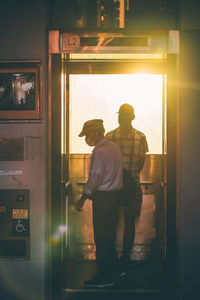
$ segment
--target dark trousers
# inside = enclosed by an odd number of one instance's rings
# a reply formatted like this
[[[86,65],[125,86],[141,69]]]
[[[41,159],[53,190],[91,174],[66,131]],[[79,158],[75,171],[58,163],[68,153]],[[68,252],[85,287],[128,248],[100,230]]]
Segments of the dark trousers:
[[[119,207],[119,192],[95,192],[93,196],[93,219],[94,235],[94,239],[96,247],[96,262],[100,273],[108,274],[108,276],[114,274],[117,270],[117,257],[115,245],[116,239],[116,233],[118,217]]]
[[[131,250],[134,242],[135,234],[135,225],[136,217],[140,215],[141,206],[142,200],[142,192],[140,184],[136,184],[136,190],[135,201],[131,202],[123,207],[124,222],[124,226],[123,245],[123,257],[126,258],[130,258],[131,254]],[[127,197],[126,193],[124,193],[124,197]]]
[[[124,227],[123,244],[123,256],[129,258],[130,258],[131,251],[133,244],[135,236],[135,216],[129,215],[128,208],[129,207],[123,207],[124,221]]]

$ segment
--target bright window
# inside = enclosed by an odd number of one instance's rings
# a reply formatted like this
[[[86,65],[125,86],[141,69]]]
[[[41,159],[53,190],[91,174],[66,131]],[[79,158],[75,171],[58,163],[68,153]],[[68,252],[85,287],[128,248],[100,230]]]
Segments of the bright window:
[[[118,127],[118,116],[117,112],[121,104],[128,103],[134,107],[135,111],[135,119],[132,123],[133,127],[143,132],[146,136],[149,147],[149,153],[154,154],[162,154],[162,116],[163,78],[161,74],[134,74],[104,75],[100,74],[90,75],[82,74],[80,75],[70,75],[70,153],[74,154],[79,153],[91,153],[92,148],[86,145],[84,138],[78,137],[84,122],[91,119],[98,118],[103,119],[106,132]]]

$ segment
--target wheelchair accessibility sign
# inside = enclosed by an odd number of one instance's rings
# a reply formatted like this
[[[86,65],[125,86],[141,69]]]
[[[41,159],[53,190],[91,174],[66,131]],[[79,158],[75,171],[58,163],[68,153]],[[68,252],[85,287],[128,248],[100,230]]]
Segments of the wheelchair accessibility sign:
[[[13,235],[16,236],[29,236],[29,219],[13,219],[12,222],[12,227]]]

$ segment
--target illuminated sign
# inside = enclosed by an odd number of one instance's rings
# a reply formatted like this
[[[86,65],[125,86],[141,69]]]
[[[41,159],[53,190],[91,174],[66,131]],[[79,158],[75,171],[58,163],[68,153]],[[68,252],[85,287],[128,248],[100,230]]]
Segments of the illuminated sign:
[[[115,33],[113,32],[86,32],[82,33],[64,32],[59,32],[59,30],[53,30],[49,32],[49,53],[72,53],[81,52],[90,53],[93,51],[96,53],[107,53],[122,53],[139,52],[144,53],[148,51],[148,53],[162,52],[167,53],[179,53],[179,49],[180,39],[178,30],[165,30],[153,32],[141,32],[124,35],[122,32]]]
[[[13,209],[12,212],[12,219],[28,219],[28,209]]]
[[[67,34],[63,34],[62,37],[61,44],[62,42],[62,49],[65,50],[72,50],[76,49],[80,47],[80,39],[78,35]]]

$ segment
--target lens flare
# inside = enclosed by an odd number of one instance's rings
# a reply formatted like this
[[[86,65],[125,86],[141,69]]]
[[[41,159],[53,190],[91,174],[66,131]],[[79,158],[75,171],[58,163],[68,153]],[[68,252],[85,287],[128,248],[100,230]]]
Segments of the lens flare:
[[[53,244],[58,244],[63,237],[63,236],[68,230],[68,229],[67,225],[60,224],[57,229],[55,233],[54,233],[50,239],[50,242]]]

